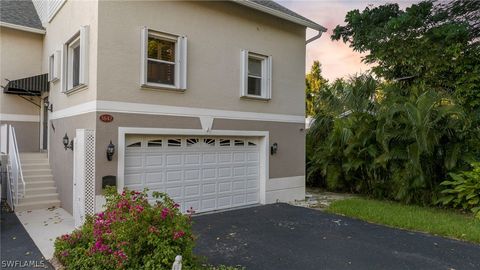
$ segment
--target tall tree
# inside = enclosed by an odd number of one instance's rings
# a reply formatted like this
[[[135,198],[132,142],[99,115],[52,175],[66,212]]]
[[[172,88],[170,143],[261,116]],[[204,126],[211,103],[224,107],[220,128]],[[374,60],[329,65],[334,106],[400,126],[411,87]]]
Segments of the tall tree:
[[[311,117],[315,116],[316,112],[315,105],[319,96],[319,93],[322,87],[324,87],[329,81],[323,77],[321,73],[322,73],[321,65],[319,61],[315,61],[312,65],[311,70],[306,76],[306,115]]]
[[[380,77],[390,80],[400,80],[415,84],[425,84],[431,89],[453,93],[463,105],[470,109],[480,109],[480,1],[472,0],[436,1],[426,0],[402,10],[395,4],[387,4],[376,7],[367,7],[362,12],[355,10],[348,12],[345,19],[346,25],[336,27],[331,38],[335,40],[342,40],[347,43],[356,51],[367,53],[362,61],[374,65],[373,71]]]

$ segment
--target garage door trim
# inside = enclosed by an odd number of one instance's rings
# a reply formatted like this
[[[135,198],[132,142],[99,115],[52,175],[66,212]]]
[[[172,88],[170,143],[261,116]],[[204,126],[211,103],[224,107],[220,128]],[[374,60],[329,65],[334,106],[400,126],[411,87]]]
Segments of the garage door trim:
[[[193,136],[222,136],[255,137],[259,137],[260,157],[260,185],[259,189],[260,195],[260,204],[266,204],[266,182],[269,177],[269,131],[255,131],[233,130],[216,130],[206,131],[198,129],[180,129],[158,128],[143,128],[123,127],[119,127],[118,136],[118,147],[117,188],[118,192],[122,192],[124,187],[125,159],[125,139],[127,134],[150,135],[170,135]]]

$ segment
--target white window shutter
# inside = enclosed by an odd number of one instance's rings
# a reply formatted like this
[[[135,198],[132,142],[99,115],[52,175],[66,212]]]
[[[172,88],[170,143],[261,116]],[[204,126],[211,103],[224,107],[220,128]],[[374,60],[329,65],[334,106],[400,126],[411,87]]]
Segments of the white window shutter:
[[[140,80],[140,84],[142,85],[146,85],[147,83],[147,57],[148,33],[148,29],[147,27],[143,27],[141,31],[141,66],[140,71],[141,69]]]
[[[56,50],[54,54],[54,75],[53,73],[54,80],[58,80],[60,78],[61,66],[61,52],[58,50]]]
[[[178,37],[177,42],[179,50],[178,65],[178,80],[179,78],[178,84],[178,88],[181,89],[187,89],[187,37],[183,36],[179,36],[181,37]]]
[[[272,56],[268,56],[266,60],[266,89],[265,98],[270,99],[272,98]]]
[[[247,88],[248,86],[248,57],[249,53],[248,50],[242,50],[241,52],[240,67],[241,71],[240,84],[240,95],[242,96],[246,96],[248,92]]]
[[[89,27],[88,25],[86,26],[81,26],[80,31],[80,66],[79,83],[85,85],[89,84],[88,83],[88,79],[89,53]]]
[[[61,57],[62,68],[61,75],[61,90],[63,93],[67,91],[67,87],[68,75],[67,71],[68,63],[68,58],[67,56],[68,48],[67,44],[64,44],[62,48]]]

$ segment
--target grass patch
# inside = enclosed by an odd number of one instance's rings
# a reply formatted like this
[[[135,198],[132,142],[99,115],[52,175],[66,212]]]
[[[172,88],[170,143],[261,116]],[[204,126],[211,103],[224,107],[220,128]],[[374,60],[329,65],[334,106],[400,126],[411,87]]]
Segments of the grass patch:
[[[457,212],[433,208],[407,205],[393,202],[375,200],[360,198],[352,198],[350,199],[340,200],[332,203],[327,210],[329,212],[356,218],[370,222],[410,230],[424,232],[440,236],[464,240],[472,242],[480,243],[480,220],[474,218]]]

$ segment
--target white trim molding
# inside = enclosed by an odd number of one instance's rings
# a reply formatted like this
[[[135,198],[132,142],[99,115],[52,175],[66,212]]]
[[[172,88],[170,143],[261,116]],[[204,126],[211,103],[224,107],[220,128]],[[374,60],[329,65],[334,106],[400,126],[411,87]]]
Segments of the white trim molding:
[[[15,114],[0,114],[0,121],[4,121],[23,122],[40,122],[40,115],[35,115]]]
[[[45,30],[41,29],[24,26],[10,23],[4,22],[0,22],[0,26],[3,27],[14,29],[27,32],[38,34],[45,34],[46,32]]]
[[[269,179],[269,131],[218,130],[207,131],[199,129],[179,129],[157,128],[142,128],[120,127],[118,129],[118,147],[117,180],[117,188],[118,192],[122,192],[124,187],[125,157],[125,140],[127,134],[134,134],[139,135],[143,134],[147,135],[182,135],[205,136],[232,136],[259,137],[260,143],[260,203],[265,205],[267,202],[266,191],[267,183],[267,179]]]
[[[50,119],[56,119],[73,116],[93,112],[104,112],[119,113],[136,114],[159,115],[173,116],[194,117],[210,117],[222,119],[241,120],[266,121],[296,123],[305,123],[305,115],[293,115],[266,113],[251,112],[235,111],[212,109],[185,107],[162,105],[138,103],[107,101],[98,100],[96,101],[91,101],[53,112]]]

